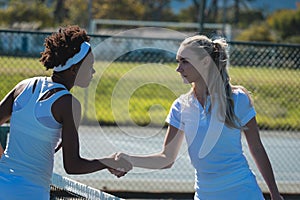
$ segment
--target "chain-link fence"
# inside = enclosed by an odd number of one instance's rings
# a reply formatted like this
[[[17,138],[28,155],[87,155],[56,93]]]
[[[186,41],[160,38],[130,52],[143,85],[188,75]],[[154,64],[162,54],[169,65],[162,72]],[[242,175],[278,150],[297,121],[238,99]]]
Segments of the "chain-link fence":
[[[183,38],[170,39],[133,37],[122,35],[108,36],[91,35],[91,42],[95,56],[95,67],[96,73],[93,81],[88,89],[73,88],[72,92],[82,102],[83,112],[83,121],[80,129],[81,149],[82,156],[91,157],[99,157],[108,155],[118,151],[124,151],[128,153],[143,154],[159,152],[163,143],[165,128],[165,118],[173,101],[181,94],[189,91],[189,85],[183,85],[180,77],[175,70],[177,65],[175,59],[177,49]],[[245,86],[251,92],[257,113],[257,119],[261,132],[261,136],[271,160],[276,178],[281,191],[288,193],[300,193],[300,172],[299,168],[300,128],[300,45],[289,45],[261,43],[229,42],[230,66],[231,83]],[[71,177],[101,189],[113,191],[174,192],[193,192],[194,174],[184,145],[173,168],[164,170],[151,170],[135,169],[123,178],[118,180],[106,172],[98,172],[95,174]],[[39,62],[39,54],[43,49],[43,40],[50,33],[5,31],[0,31],[0,96],[1,100],[20,80],[31,77],[50,75],[52,71],[46,71]],[[243,143],[249,162],[257,176],[263,190],[268,192],[261,176],[254,165],[243,138]],[[55,172],[64,174],[60,153],[56,153]]]

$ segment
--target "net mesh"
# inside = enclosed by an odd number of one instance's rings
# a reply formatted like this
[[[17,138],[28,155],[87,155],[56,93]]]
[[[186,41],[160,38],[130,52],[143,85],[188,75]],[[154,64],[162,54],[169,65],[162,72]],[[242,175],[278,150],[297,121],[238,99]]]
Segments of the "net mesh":
[[[123,200],[120,198],[115,196],[88,186],[76,181],[58,174],[54,173],[52,177],[52,181],[50,195],[50,200],[66,200],[64,199],[71,200],[83,199],[86,200]]]

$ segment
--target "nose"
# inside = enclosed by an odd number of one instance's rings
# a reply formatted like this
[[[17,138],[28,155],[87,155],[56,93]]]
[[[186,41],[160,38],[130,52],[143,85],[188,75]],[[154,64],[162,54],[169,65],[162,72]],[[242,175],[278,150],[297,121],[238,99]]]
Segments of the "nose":
[[[183,72],[183,69],[180,63],[179,63],[176,69],[177,72]]]

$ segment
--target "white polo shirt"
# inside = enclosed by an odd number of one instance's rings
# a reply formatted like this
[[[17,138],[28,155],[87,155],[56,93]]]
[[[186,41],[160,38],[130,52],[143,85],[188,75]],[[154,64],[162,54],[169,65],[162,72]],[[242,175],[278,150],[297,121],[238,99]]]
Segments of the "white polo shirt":
[[[188,150],[191,162],[195,169],[195,183],[196,195],[206,192],[213,192],[222,191],[242,184],[251,182],[251,184],[257,185],[254,175],[250,169],[247,161],[243,153],[241,141],[241,129],[230,128],[220,121],[216,110],[218,106],[213,106],[210,113],[209,110],[211,103],[211,98],[207,97],[207,102],[204,109],[193,94],[189,93],[179,97],[174,102],[167,117],[166,122],[175,127],[184,131],[187,144],[188,144]],[[256,115],[255,109],[251,104],[249,98],[242,89],[236,89],[233,93],[234,107],[234,111],[239,120],[241,125],[243,126]]]

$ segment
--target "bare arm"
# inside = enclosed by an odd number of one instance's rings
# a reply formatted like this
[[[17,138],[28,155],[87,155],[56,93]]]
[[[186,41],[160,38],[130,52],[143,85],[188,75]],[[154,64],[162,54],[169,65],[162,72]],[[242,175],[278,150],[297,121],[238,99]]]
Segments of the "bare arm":
[[[121,153],[117,156],[119,157],[123,157],[131,162],[131,164],[135,167],[145,168],[152,169],[161,169],[170,168],[173,164],[177,156],[181,146],[184,136],[183,132],[173,126],[169,126],[166,133],[165,139],[163,144],[163,148],[161,152],[156,154],[146,155],[129,155]]]
[[[246,124],[247,128],[248,129],[244,130],[246,138],[251,154],[253,157],[257,166],[263,177],[265,181],[268,186],[271,196],[272,200],[281,200],[282,198],[279,193],[275,180],[273,170],[267,154],[263,145],[260,138],[257,123],[255,117],[254,117]]]
[[[0,159],[1,157],[4,152],[4,151],[1,144],[0,145]]]
[[[23,90],[27,83],[27,80],[24,80],[18,84],[1,100],[0,105],[0,125],[4,124],[6,122],[10,119],[12,112],[13,104],[14,100]],[[4,150],[0,143],[0,158],[3,153],[4,153]]]
[[[10,91],[0,103],[0,125],[1,125],[9,120],[12,112],[12,107],[14,99],[14,91],[16,90],[11,90],[13,91]],[[4,152],[4,150],[1,144],[0,145],[0,158]]]
[[[1,125],[9,120],[11,116],[13,103],[14,99],[15,88],[8,93],[0,103],[0,125]]]
[[[24,89],[28,83],[28,79],[25,79],[16,85],[4,98],[0,103],[0,125],[1,125],[9,120],[11,116],[13,107],[13,103],[15,99]]]
[[[59,99],[53,104],[52,111],[54,116],[58,121],[62,123],[62,141],[63,157],[64,167],[67,173],[72,174],[82,174],[89,173],[105,169],[111,168],[116,169],[121,165],[127,167],[123,170],[128,172],[131,168],[131,165],[124,159],[117,161],[114,159],[114,155],[106,158],[94,159],[91,160],[80,157],[79,146],[78,129],[80,121],[81,115],[81,106],[77,99],[76,99],[70,95],[65,95]]]

